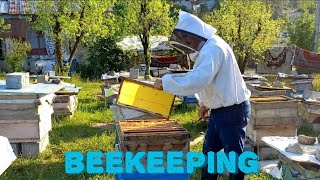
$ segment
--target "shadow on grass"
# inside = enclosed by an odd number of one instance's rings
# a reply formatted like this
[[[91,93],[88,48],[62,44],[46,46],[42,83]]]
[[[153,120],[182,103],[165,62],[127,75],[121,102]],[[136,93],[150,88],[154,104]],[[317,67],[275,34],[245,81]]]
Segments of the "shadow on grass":
[[[83,139],[95,136],[99,136],[103,133],[107,131],[105,130],[110,131],[107,129],[101,129],[93,127],[89,125],[84,124],[81,124],[77,125],[66,125],[55,127],[53,129],[51,134],[50,135],[50,143],[53,144],[59,145],[60,140],[61,141],[66,142],[73,142],[79,139]]]
[[[106,109],[105,103],[103,102],[97,102],[95,103],[89,104],[83,105],[85,104],[80,104],[77,109],[77,111],[80,111],[90,113],[95,113],[96,111],[100,111]]]
[[[199,121],[201,122],[194,121],[196,122],[187,122],[181,123],[181,124],[187,131],[191,133],[192,138],[194,139],[201,135],[201,133],[205,133],[207,128],[207,126],[205,122],[203,121]]]
[[[91,98],[79,98],[78,102],[80,103],[78,104],[83,104],[96,102],[97,100],[97,98],[93,97],[89,97]]]
[[[176,115],[177,114],[181,114],[188,113],[188,112],[196,110],[196,107],[188,107],[186,104],[182,103],[180,104],[174,105],[173,109],[173,113]]]
[[[31,162],[27,164],[19,163],[21,164],[17,165],[13,164],[2,176],[1,174],[1,179],[5,180],[9,180],[13,179],[18,180],[23,180],[46,179],[72,180],[87,179],[113,179],[113,177],[114,176],[105,174],[99,175],[91,175],[86,173],[74,175],[70,175],[66,174],[65,169],[65,163],[63,162],[47,163],[41,163],[37,161],[38,162]]]

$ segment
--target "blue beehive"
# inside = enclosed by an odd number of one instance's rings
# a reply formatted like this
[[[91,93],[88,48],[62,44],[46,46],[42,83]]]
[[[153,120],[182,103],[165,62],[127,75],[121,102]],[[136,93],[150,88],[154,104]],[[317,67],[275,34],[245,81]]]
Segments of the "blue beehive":
[[[193,95],[191,96],[183,96],[182,100],[184,104],[185,103],[198,103],[198,102],[197,98]]]
[[[141,180],[145,179],[160,180],[164,180],[162,179],[169,180],[188,180],[189,178],[188,174],[171,174],[167,173],[161,174],[143,174],[135,173],[133,174],[119,174],[115,175],[115,180]]]

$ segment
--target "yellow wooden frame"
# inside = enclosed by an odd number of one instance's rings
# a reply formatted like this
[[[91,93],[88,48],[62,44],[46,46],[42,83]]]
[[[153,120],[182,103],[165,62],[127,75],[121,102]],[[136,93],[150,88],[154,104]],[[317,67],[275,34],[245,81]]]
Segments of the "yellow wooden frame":
[[[167,93],[162,90],[155,89],[152,85],[127,78],[123,78],[123,80],[121,84],[117,102],[118,105],[127,106],[138,109],[139,110],[158,115],[165,118],[169,118],[172,110],[173,104],[175,99],[175,95]]]

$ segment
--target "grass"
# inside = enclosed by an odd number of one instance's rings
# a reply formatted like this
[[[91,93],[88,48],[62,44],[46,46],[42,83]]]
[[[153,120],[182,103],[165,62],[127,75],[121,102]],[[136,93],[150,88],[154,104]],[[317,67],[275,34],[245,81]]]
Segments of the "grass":
[[[101,82],[93,82],[83,81],[78,78],[73,78],[72,83],[74,83],[78,86],[83,88],[78,97],[79,101],[78,108],[75,114],[71,119],[67,118],[53,118],[53,128],[50,134],[50,144],[43,153],[42,152],[38,158],[18,158],[6,171],[1,177],[0,179],[8,180],[45,179],[69,179],[101,179],[106,180],[113,179],[114,175],[92,175],[88,174],[70,175],[65,174],[64,163],[64,152],[69,151],[80,151],[84,153],[88,151],[101,151],[105,152],[110,151],[114,151],[115,133],[114,128],[100,128],[96,126],[102,123],[109,125],[113,123],[111,111],[105,107],[104,102],[95,95],[100,91]],[[192,135],[195,138],[200,135],[200,132],[205,131],[205,126],[200,123],[194,123],[197,119],[197,112],[196,108],[189,108],[181,104],[175,104],[172,118],[178,120]],[[260,179],[268,180],[273,178],[263,172],[259,174],[247,175],[246,178],[251,180]],[[191,151],[201,152],[202,145],[201,143],[191,148]],[[200,170],[198,170],[196,174],[191,175],[190,179],[195,180],[200,179]],[[227,176],[221,176],[220,179],[227,179]],[[105,126],[109,127],[113,126]]]

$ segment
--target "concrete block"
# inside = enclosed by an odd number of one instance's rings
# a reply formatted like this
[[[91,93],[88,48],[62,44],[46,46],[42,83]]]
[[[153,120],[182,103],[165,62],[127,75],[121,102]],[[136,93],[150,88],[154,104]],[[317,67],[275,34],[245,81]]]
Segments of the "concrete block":
[[[37,83],[48,83],[49,79],[49,76],[45,75],[40,75],[38,76],[37,77]]]
[[[7,89],[23,89],[28,87],[29,83],[29,73],[15,72],[16,73],[11,73],[6,75],[6,85]]]

